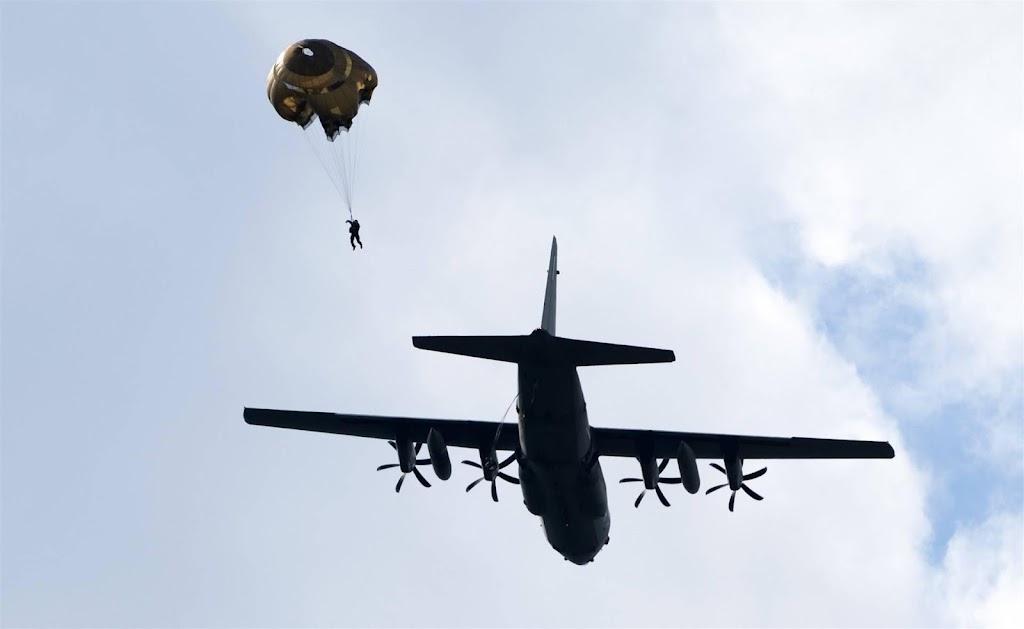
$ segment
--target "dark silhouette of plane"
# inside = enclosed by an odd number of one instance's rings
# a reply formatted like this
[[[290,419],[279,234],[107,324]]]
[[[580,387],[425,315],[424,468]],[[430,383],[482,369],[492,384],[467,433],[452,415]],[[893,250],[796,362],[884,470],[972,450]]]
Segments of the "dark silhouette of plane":
[[[492,500],[498,501],[497,480],[519,484],[527,510],[541,518],[548,541],[564,558],[577,564],[589,564],[609,540],[610,520],[605,483],[599,458],[605,456],[637,458],[641,466],[641,478],[626,478],[620,482],[642,482],[644,488],[634,504],[637,508],[647,491],[654,491],[664,506],[670,506],[660,484],[681,484],[692,495],[701,486],[696,459],[718,459],[725,465],[711,464],[727,481],[706,491],[730,488],[729,511],[733,510],[737,491],[762,500],[746,483],[766,473],[766,467],[744,475],[743,463],[752,459],[815,459],[894,458],[894,451],[888,442],[751,436],[591,427],[576,367],[583,366],[672,362],[673,351],[577,340],[555,336],[557,242],[553,239],[540,329],[523,336],[439,336],[413,337],[413,346],[424,349],[518,364],[517,430],[498,422],[375,416],[245,408],[244,419],[251,424],[390,440],[399,462],[380,466],[378,470],[396,467],[402,472],[395,489],[399,491],[407,473],[412,473],[424,487],[431,486],[416,467],[430,465],[441,480],[449,479],[452,469],[447,446],[473,448],[479,451],[479,462],[463,461],[483,474],[466,488],[467,492],[484,480],[490,483]],[[666,479],[660,476],[674,459],[680,476]],[[518,464],[519,479],[502,471],[514,462]],[[430,457],[416,458],[425,442]],[[499,461],[498,452],[512,453]]]

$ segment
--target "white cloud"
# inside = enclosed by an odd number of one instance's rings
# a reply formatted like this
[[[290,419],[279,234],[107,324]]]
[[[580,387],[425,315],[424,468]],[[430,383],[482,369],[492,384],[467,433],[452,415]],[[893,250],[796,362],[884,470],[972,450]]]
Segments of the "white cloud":
[[[992,627],[1024,627],[1024,523],[1019,513],[1005,512],[993,515],[980,524],[959,529],[950,541],[937,582],[938,601],[945,613],[945,620],[953,626]]]

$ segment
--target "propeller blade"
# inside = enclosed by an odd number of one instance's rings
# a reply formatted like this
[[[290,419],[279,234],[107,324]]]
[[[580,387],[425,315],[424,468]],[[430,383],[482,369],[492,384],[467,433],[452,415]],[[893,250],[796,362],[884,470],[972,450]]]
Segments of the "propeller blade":
[[[659,486],[656,485],[655,488],[656,493],[659,499],[666,508],[671,506],[667,499],[663,493]]]
[[[506,474],[500,471],[497,476],[513,484],[519,485],[520,483],[519,479]]]
[[[619,481],[620,483],[637,482],[642,482],[642,479],[636,478],[624,478]]]
[[[388,469],[401,466],[397,463],[391,463],[393,464],[388,464],[382,465],[377,468],[377,471],[382,471],[380,470]]]
[[[646,489],[640,493],[634,504],[634,507],[637,508],[642,500],[646,492]]]
[[[659,484],[682,484],[682,479],[680,478],[659,478]]]
[[[431,487],[431,485],[415,467],[411,470],[419,482],[425,487]]]
[[[395,441],[391,440],[389,440],[388,443],[393,449],[397,451],[397,446]]]
[[[416,465],[423,465],[432,463],[430,458],[426,458],[424,459],[418,459],[415,461]]]
[[[743,480],[749,480],[757,478],[765,474],[767,470],[766,467],[759,470],[743,476]]]
[[[716,463],[711,463],[710,466],[725,474],[727,474],[726,470],[723,467]]]
[[[741,484],[741,489],[745,491],[749,496],[758,501],[763,500],[763,497],[752,490],[745,484]]]
[[[706,491],[706,495],[711,493],[728,485],[728,483],[719,485],[716,486],[711,488]]]
[[[496,479],[491,481],[491,495],[494,502],[498,502],[497,487]]]
[[[477,485],[485,479],[482,477],[478,479],[477,479],[467,486],[466,491],[467,492],[468,492]]]
[[[423,444],[422,442],[418,443],[417,443],[414,450],[414,454],[418,455],[419,451],[420,451]]]
[[[467,460],[463,460],[462,463],[473,467],[478,469],[482,469],[482,467],[479,463],[472,461]]]
[[[734,506],[736,494],[735,490],[730,497],[728,508],[729,506],[729,508],[730,513],[734,511]]]
[[[506,467],[514,461],[516,460],[517,456],[514,451],[510,456],[498,465],[498,469],[502,469]]]
[[[400,490],[406,476],[404,472],[399,478],[396,485],[395,490],[397,494]]]
[[[659,473],[664,471],[669,463],[669,458],[665,458],[661,463],[658,468]]]

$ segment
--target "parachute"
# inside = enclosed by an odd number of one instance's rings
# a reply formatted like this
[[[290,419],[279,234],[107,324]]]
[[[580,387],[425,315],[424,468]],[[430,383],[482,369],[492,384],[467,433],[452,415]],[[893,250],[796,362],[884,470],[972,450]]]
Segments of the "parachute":
[[[369,102],[377,83],[376,73],[370,65],[356,54],[325,39],[306,39],[291,45],[280,54],[267,78],[267,95],[280,117],[301,127],[314,152],[345,201],[351,218],[354,179],[359,136],[350,131],[360,106]],[[323,129],[322,135],[317,129],[310,129],[313,121],[318,118]]]

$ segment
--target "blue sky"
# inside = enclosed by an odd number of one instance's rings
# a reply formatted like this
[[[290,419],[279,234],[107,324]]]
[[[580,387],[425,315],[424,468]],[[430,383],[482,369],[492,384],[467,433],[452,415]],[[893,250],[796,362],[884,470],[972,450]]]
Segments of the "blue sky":
[[[10,626],[1016,626],[1024,619],[1022,468],[1024,352],[1024,75],[1020,4],[246,4],[6,3],[2,10],[2,624]],[[671,365],[580,370],[594,425],[889,440],[898,452],[893,462],[773,462],[757,487],[765,502],[741,501],[733,515],[718,496],[669,494],[674,506],[632,509],[633,487],[610,486],[613,543],[585,570],[563,563],[509,487],[501,504],[462,490],[472,474],[394,495],[392,476],[373,469],[393,456],[386,444],[249,427],[240,418],[244,406],[497,420],[515,391],[513,367],[414,351],[411,334],[523,334],[538,323],[550,235],[560,240],[559,332],[569,337],[672,348],[679,359]],[[360,160],[356,206],[366,250],[348,250],[344,204],[297,128],[278,119],[265,96],[265,75],[282,48],[303,37],[327,37],[367,58],[381,77],[372,105],[360,112]],[[635,475],[635,463],[609,461],[608,479]]]

